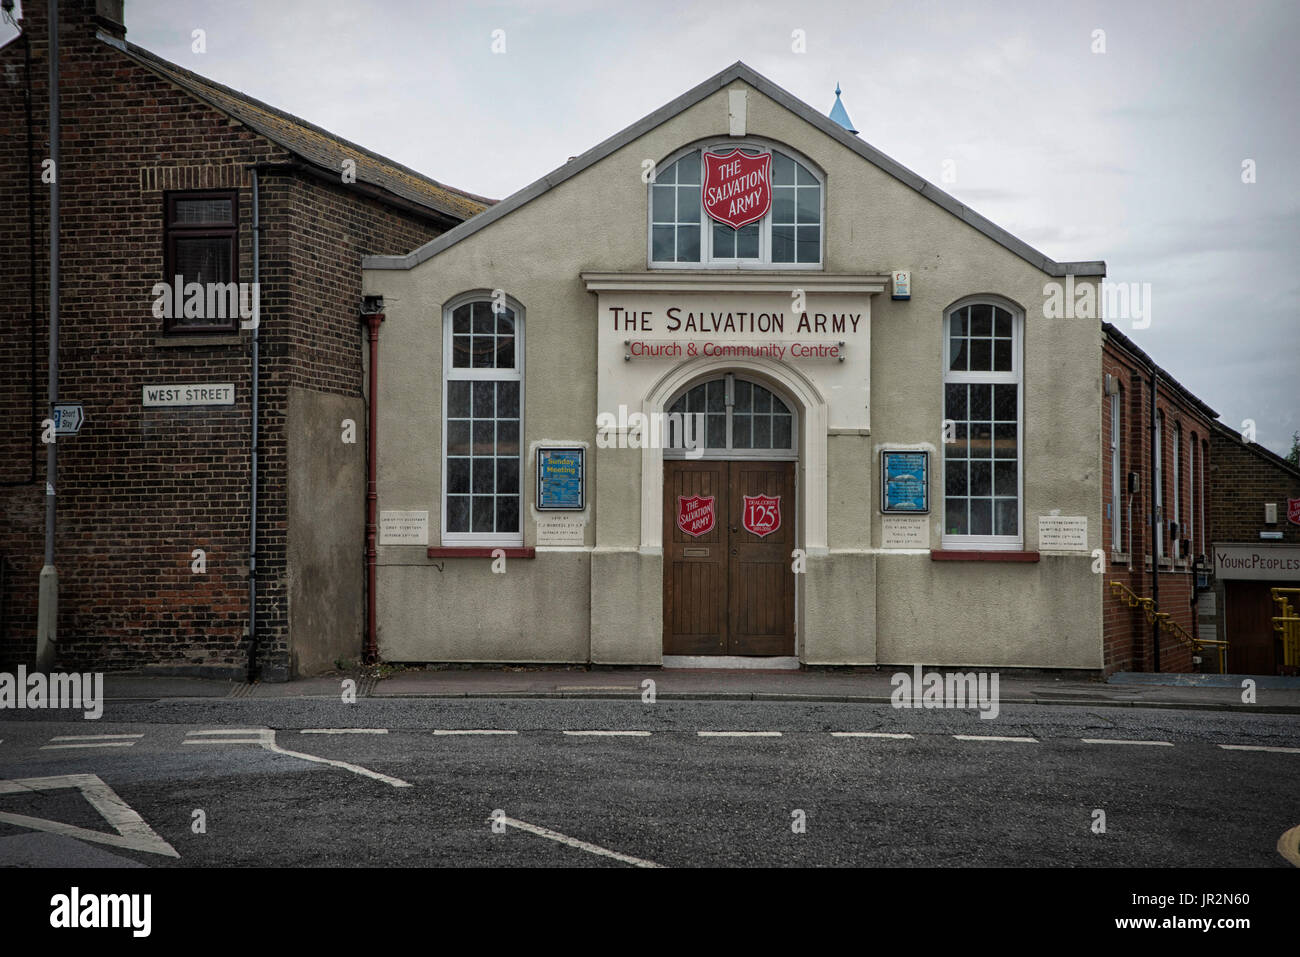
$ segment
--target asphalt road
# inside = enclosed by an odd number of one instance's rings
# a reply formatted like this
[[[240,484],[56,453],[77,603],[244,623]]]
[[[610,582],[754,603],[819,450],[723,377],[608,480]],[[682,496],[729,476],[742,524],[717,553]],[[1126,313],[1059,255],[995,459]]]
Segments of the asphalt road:
[[[4,712],[0,721],[0,865],[121,866],[916,866],[1290,866],[1276,848],[1281,833],[1300,824],[1300,716],[1071,706],[1004,706],[997,720],[981,720],[974,712],[895,710],[886,705],[816,703],[488,699],[450,700],[362,698],[356,705],[325,699],[224,699],[109,702],[101,721],[68,720],[67,712]],[[303,733],[323,729],[383,729],[385,733]],[[1161,741],[1169,744],[1085,743],[1083,739]],[[650,734],[576,735],[565,731],[638,731]],[[715,736],[699,732],[779,732],[775,735]],[[848,737],[834,732],[867,732],[911,737]],[[438,734],[453,730],[508,731],[513,734]],[[961,740],[954,734],[1034,740]]]

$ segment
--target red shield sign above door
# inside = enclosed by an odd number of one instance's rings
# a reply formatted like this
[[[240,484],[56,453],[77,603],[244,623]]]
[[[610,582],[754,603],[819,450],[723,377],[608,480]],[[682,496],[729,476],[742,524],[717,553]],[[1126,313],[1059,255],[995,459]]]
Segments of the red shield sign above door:
[[[677,525],[683,532],[693,537],[699,537],[711,531],[715,525],[715,496],[696,496],[684,497],[678,496],[678,506]]]
[[[1300,525],[1300,498],[1295,499],[1288,499],[1287,506],[1287,513],[1288,521],[1296,525]]]
[[[760,537],[764,537],[778,530],[781,524],[780,497],[762,495],[750,496],[745,494],[742,524],[746,530]]]
[[[703,205],[709,216],[736,229],[761,219],[769,211],[772,201],[771,178],[771,154],[750,155],[735,149],[725,153],[703,152],[704,172],[702,192]]]

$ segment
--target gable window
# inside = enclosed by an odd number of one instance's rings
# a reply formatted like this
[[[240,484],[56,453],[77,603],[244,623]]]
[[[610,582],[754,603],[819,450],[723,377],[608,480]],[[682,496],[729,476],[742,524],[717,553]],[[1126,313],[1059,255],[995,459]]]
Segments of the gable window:
[[[689,457],[692,450],[687,450],[683,441],[684,428],[698,449],[702,443],[704,456],[734,458],[797,459],[795,417],[790,407],[776,394],[759,384],[730,374],[695,385],[680,395],[669,406],[665,458]],[[703,433],[696,431],[695,423],[703,421]]]
[[[218,303],[220,297],[207,295],[209,284],[228,284],[237,282],[238,203],[236,190],[192,192],[170,192],[165,195],[164,232],[164,281],[172,285],[180,277],[181,288],[190,283],[198,283],[205,289],[204,302]],[[185,316],[179,303],[174,303],[171,317],[164,318],[164,333],[213,333],[236,332],[239,327],[238,310],[225,309],[226,315]]]
[[[442,540],[443,545],[521,545],[522,541],[521,441],[523,369],[523,310],[515,303],[495,303],[485,295],[454,300],[444,313],[443,385],[443,507]]]
[[[1021,526],[1021,440],[1022,404],[1021,317],[1006,307],[987,301],[969,301],[949,310],[945,318],[944,418],[951,421],[951,439],[943,441],[944,478],[943,547],[958,549],[1020,549],[1023,545]]]
[[[808,166],[779,149],[748,142],[719,142],[684,152],[657,170],[650,187],[650,212],[649,259],[652,266],[821,268],[823,256],[823,221],[824,191],[821,178]],[[736,149],[749,156],[771,155],[771,208],[761,219],[736,229],[709,216],[702,201],[702,152],[729,152]]]

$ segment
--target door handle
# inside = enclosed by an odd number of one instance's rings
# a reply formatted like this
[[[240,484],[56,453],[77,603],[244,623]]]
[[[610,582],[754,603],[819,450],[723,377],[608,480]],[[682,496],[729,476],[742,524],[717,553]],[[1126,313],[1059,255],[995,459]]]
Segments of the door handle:
[[[730,551],[731,556],[737,556],[738,554],[738,549],[733,547]]]
[[[736,526],[732,525],[733,526],[729,526],[729,528],[730,532],[734,534],[738,532],[739,529]]]

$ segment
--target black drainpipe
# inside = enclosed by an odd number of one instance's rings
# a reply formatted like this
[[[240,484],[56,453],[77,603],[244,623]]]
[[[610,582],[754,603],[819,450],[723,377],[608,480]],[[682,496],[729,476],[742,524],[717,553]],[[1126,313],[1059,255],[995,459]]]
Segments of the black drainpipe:
[[[257,519],[259,452],[259,346],[260,320],[260,229],[259,185],[257,168],[253,167],[250,172],[252,177],[254,318],[251,341],[251,376],[252,380],[250,430],[251,458],[249,554],[249,598],[248,621],[249,651],[247,677],[250,683],[257,679]]]

